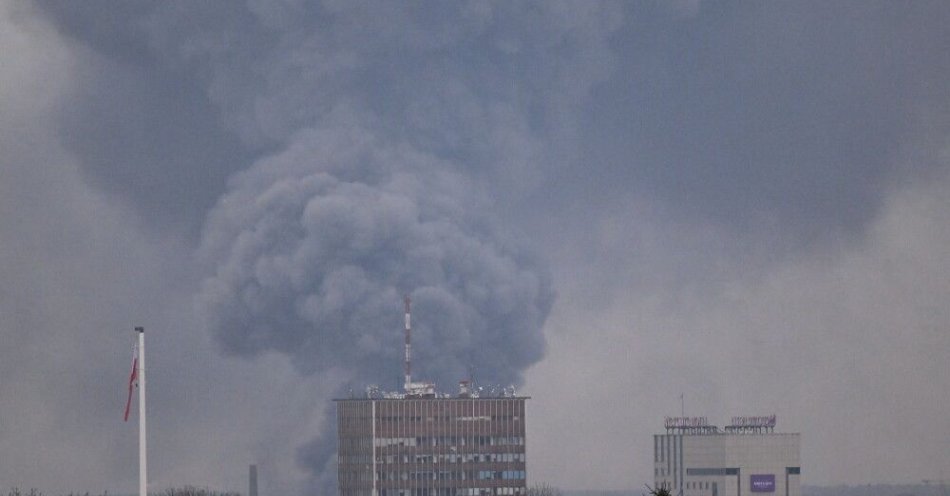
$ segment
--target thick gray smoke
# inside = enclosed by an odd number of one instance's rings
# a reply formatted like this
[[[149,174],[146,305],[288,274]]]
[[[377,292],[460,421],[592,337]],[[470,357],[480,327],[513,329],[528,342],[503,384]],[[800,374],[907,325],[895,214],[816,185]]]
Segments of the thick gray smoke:
[[[281,150],[234,177],[205,224],[200,254],[212,269],[198,301],[210,329],[227,352],[248,357],[274,350],[290,357],[302,374],[341,370],[354,390],[373,383],[395,389],[402,380],[402,295],[412,296],[414,314],[413,377],[435,381],[445,390],[472,373],[480,383],[520,384],[524,370],[543,356],[542,327],[555,297],[546,270],[498,227],[498,211],[516,205],[521,195],[535,194],[545,174],[565,159],[560,146],[539,147],[539,142],[566,143],[570,135],[568,113],[607,72],[604,42],[617,17],[610,9],[573,7],[563,4],[519,5],[480,3],[405,9],[385,3],[330,6],[318,16],[295,15],[260,5],[252,37],[276,41],[271,52],[239,58],[254,73],[265,74],[266,85],[250,90],[261,80],[241,74],[241,65],[217,65],[211,94],[233,127],[250,143],[274,143]],[[299,449],[298,459],[312,474],[310,492],[335,492],[335,429],[331,421],[322,434]],[[194,44],[168,49],[167,40],[157,42],[164,53],[190,53]],[[527,26],[506,23],[516,13],[531,19]]]
[[[204,286],[201,302],[212,331],[229,352],[247,356],[272,350],[290,354],[299,370],[308,374],[339,366],[350,371],[354,379],[390,382],[402,372],[402,294],[410,294],[414,302],[416,371],[446,384],[464,377],[470,365],[484,381],[519,381],[521,370],[540,359],[545,344],[540,330],[553,299],[547,274],[509,242],[493,232],[473,186],[443,163],[407,148],[375,142],[358,129],[302,132],[288,151],[263,162],[237,177],[210,217],[204,236],[203,255],[218,268]]]
[[[607,36],[618,27],[619,11],[610,4],[473,2],[404,5],[391,2],[249,2],[241,6],[232,2],[167,3],[117,8],[113,3],[43,4],[66,34],[82,40],[139,87],[149,82],[184,110],[136,92],[122,99],[97,81],[88,106],[101,113],[134,108],[77,140],[93,164],[84,169],[92,181],[120,192],[145,211],[163,208],[174,223],[203,226],[199,254],[208,272],[196,303],[218,343],[230,354],[248,357],[274,352],[288,356],[303,375],[332,370],[356,389],[373,382],[394,389],[402,380],[402,296],[411,294],[414,312],[414,378],[434,380],[445,390],[472,373],[480,383],[519,384],[527,367],[541,359],[544,347],[542,328],[554,298],[546,269],[508,233],[517,222],[499,223],[500,212],[522,213],[523,199],[538,195],[571,158],[575,110],[612,68]],[[170,170],[153,203],[141,203],[142,190],[156,191],[153,182],[116,181],[116,177],[145,177],[154,167],[128,158],[148,154],[152,141],[128,136],[140,120],[125,114],[148,115],[152,128],[175,137],[174,152],[152,157]],[[333,488],[333,425],[299,451],[299,459],[314,475],[313,488]],[[208,139],[231,151],[200,160],[191,153]],[[100,135],[139,145],[118,156]]]
[[[544,270],[510,233],[526,231],[531,246],[558,264],[557,343],[526,379],[543,414],[533,425],[558,436],[536,436],[532,477],[576,487],[638,487],[651,467],[616,461],[632,459],[649,426],[629,429],[630,410],[606,409],[598,428],[570,440],[558,430],[577,424],[570,403],[610,402],[620,392],[653,398],[640,409],[650,417],[670,391],[700,394],[707,409],[770,401],[758,391],[782,391],[787,418],[797,414],[820,439],[809,448],[828,482],[878,477],[883,462],[829,455],[841,446],[874,453],[874,445],[913,445],[900,459],[907,474],[932,472],[947,447],[932,443],[933,429],[886,434],[905,413],[876,405],[921,403],[913,396],[945,388],[946,369],[930,354],[945,348],[946,315],[928,305],[947,294],[943,247],[946,198],[914,183],[945,184],[949,3],[882,4],[855,10],[850,3],[771,3],[746,9],[720,2],[394,1],[390,0],[0,1],[0,330],[7,354],[0,357],[4,419],[18,412],[28,421],[0,433],[0,447],[35,447],[22,458],[45,463],[0,464],[0,474],[45,474],[33,466],[72,466],[51,477],[63,493],[106,479],[134,488],[131,458],[118,449],[123,435],[102,420],[126,370],[109,329],[127,329],[130,320],[164,332],[155,352],[155,482],[230,484],[243,479],[244,456],[260,461],[262,486],[287,495],[303,476],[292,463],[293,451],[311,476],[310,493],[333,493],[332,409],[329,390],[401,383],[402,293],[415,298],[415,378],[437,380],[444,389],[471,370],[482,382],[514,383],[540,355],[542,326],[552,297]],[[821,409],[860,390],[848,412],[877,434],[858,438],[823,418]],[[254,362],[215,360],[187,306],[195,294],[215,346]],[[608,446],[613,454],[592,473],[586,463],[562,470],[564,456]],[[886,378],[863,370],[879,363],[913,364],[920,375],[891,372]],[[911,424],[936,425],[943,404],[923,405]],[[802,366],[795,359],[841,368],[842,353],[851,357],[846,373]],[[648,388],[630,378],[676,370]],[[651,356],[650,350],[676,350],[682,364]],[[62,374],[43,369],[60,348]],[[773,375],[756,375],[754,355]],[[632,365],[626,348],[646,350]]]
[[[249,356],[272,350],[287,354],[302,373],[311,374],[335,368],[344,370],[356,388],[374,382],[396,389],[402,372],[402,294],[412,296],[414,313],[414,376],[434,380],[448,390],[471,369],[482,382],[519,383],[524,369],[541,358],[545,342],[541,330],[554,298],[547,273],[525,254],[493,230],[478,189],[449,165],[408,147],[375,139],[367,130],[352,128],[300,132],[285,152],[261,162],[235,178],[230,189],[214,209],[204,231],[202,256],[217,269],[205,284],[199,301],[212,331],[228,352]],[[309,466],[323,467],[331,478],[332,435],[325,435],[301,454]]]

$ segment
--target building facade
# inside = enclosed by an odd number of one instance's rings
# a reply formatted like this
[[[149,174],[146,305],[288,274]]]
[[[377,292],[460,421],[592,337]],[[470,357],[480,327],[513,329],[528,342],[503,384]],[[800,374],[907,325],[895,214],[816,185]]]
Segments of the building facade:
[[[705,418],[667,418],[667,433],[654,435],[655,486],[668,488],[673,496],[800,496],[800,433],[774,433],[775,416],[767,417],[735,417],[732,424],[721,430],[705,423]]]
[[[336,400],[339,442],[338,459],[338,482],[340,496],[524,496],[527,490],[526,472],[525,397],[508,396],[487,398],[438,396],[406,397],[345,399]]]

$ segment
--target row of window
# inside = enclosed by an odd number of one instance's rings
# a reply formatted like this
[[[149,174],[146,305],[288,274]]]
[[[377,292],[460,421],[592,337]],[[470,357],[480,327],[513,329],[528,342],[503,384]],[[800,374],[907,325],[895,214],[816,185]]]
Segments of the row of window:
[[[366,482],[371,481],[372,473],[366,470],[340,470],[338,474],[340,484],[345,484],[351,482]]]
[[[734,467],[730,468],[687,468],[685,473],[689,476],[714,476],[737,475],[739,472],[739,468]]]
[[[368,454],[339,454],[338,457],[338,463],[342,465],[349,464],[362,464],[367,465],[372,463],[372,455]]]
[[[381,422],[391,423],[414,422],[444,422],[467,421],[479,420],[484,421],[516,421],[520,420],[520,415],[493,415],[465,416],[442,415],[430,416],[420,416],[387,415],[376,417]],[[354,420],[370,421],[372,417],[355,417]]]
[[[521,495],[526,494],[526,489],[521,487],[501,487],[496,489],[495,494],[502,496],[510,496]]]
[[[501,463],[525,462],[525,453],[490,453],[474,454],[470,453],[462,454],[449,453],[451,454],[441,454],[389,455],[377,456],[376,462],[382,464],[411,463]],[[367,455],[355,455],[350,458],[345,457],[341,458],[340,462],[359,463],[369,463]]]
[[[700,476],[712,476],[735,475],[739,475],[739,468],[735,467],[730,468],[687,468],[686,471],[687,475]],[[786,467],[786,474],[800,474],[800,467]]]
[[[686,468],[686,476],[720,476],[735,475],[739,474],[739,468],[732,467],[734,468]],[[655,478],[666,477],[671,475],[668,470],[661,468],[655,468]],[[800,467],[786,467],[786,474],[800,474]]]
[[[707,482],[687,482],[685,489],[690,490],[711,490],[713,495],[718,495],[718,487],[716,482]],[[673,489],[672,485],[667,481],[663,481],[658,484],[658,488],[663,488],[669,490]]]
[[[435,436],[431,437],[401,437],[375,438],[375,447],[400,446],[464,446],[468,445],[479,446],[491,446],[524,445],[524,437],[520,436]]]
[[[394,471],[381,471],[377,472],[378,481],[393,481],[400,480],[404,481],[437,480],[473,480],[474,471],[468,471],[468,474],[464,471],[406,471],[402,472]]]
[[[510,470],[508,471],[478,471],[478,478],[482,480],[525,480],[525,471],[521,470]]]
[[[522,496],[526,495],[527,491],[526,487],[496,487],[494,488],[425,488],[403,489],[379,489],[379,496]]]
[[[521,470],[497,471],[488,471],[482,470],[480,471],[376,471],[377,480],[384,481],[412,481],[435,480],[444,481],[481,480],[525,480],[525,471]],[[346,471],[348,480],[364,480],[360,471]]]

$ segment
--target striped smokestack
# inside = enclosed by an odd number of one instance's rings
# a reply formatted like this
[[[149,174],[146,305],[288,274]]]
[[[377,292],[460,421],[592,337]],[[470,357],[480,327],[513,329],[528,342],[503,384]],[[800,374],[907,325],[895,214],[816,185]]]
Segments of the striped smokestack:
[[[411,384],[411,299],[407,294],[404,299],[405,305],[405,355],[404,370],[405,378],[404,389],[407,394],[410,392]]]

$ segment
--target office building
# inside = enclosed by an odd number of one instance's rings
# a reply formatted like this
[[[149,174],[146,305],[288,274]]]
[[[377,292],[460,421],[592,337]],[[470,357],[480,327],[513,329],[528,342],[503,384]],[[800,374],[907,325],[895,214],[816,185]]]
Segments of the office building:
[[[462,381],[456,395],[438,394],[433,383],[412,381],[410,363],[410,301],[406,298],[405,382],[403,392],[382,392],[371,386],[364,398],[336,399],[338,430],[338,483],[340,496],[524,496],[527,491],[526,472],[525,397],[516,396],[513,388],[473,388],[468,381]]]
[[[505,397],[487,398],[434,396],[430,397],[375,398],[337,400],[339,435],[338,477],[341,496],[523,496],[526,492],[525,427],[525,397]]]
[[[775,415],[763,417],[734,417],[731,424],[722,429],[707,423],[705,417],[678,417],[665,419],[666,434],[654,435],[655,486],[667,488],[675,496],[800,496],[800,435],[796,433],[774,433]]]

